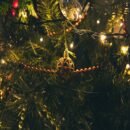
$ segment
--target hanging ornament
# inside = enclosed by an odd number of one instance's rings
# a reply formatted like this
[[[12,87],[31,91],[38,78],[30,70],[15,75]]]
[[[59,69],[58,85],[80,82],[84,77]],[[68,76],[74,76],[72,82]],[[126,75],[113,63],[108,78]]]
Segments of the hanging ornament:
[[[82,2],[83,4],[81,5],[79,1],[80,0],[52,0],[52,2],[48,2],[48,0],[33,0],[33,6],[35,10],[38,22],[39,21],[40,21],[39,23],[42,28],[44,29],[45,33],[49,36],[53,36],[60,35],[64,30],[65,27],[67,29],[65,30],[68,34],[70,32],[76,27],[84,20],[89,8],[90,8],[90,2]],[[73,22],[72,23],[71,25],[69,21]]]
[[[120,39],[124,38],[123,34],[124,35],[127,33],[125,29],[125,20],[123,14],[123,12],[121,8],[119,8],[116,14],[115,12],[112,13],[112,17],[108,20],[107,28],[106,29],[107,33],[120,34],[123,36],[114,36],[114,38],[116,38]]]
[[[81,4],[77,1],[79,0],[60,0],[59,5],[60,5],[60,9],[65,18],[72,21],[76,21],[80,19],[81,18],[82,8]]]
[[[12,7],[16,9],[16,7],[17,9],[19,5],[19,1],[18,0],[14,0],[12,4]]]
[[[74,71],[74,67],[75,69],[74,64],[74,63],[70,57],[69,58],[68,50],[65,50],[64,52],[64,56],[59,59],[57,63],[57,70],[61,72],[65,72],[68,71],[66,72],[70,71]]]
[[[16,10],[12,8],[11,10],[11,14],[12,16],[16,16]]]

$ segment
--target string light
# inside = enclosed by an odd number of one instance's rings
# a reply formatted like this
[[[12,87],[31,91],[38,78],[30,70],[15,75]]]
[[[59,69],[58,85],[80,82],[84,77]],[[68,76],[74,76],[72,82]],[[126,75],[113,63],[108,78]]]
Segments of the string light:
[[[122,21],[120,24],[120,27],[122,27],[124,23]]]
[[[105,34],[100,34],[100,41],[103,43],[106,41],[107,37]]]
[[[74,42],[70,43],[70,49],[73,49],[74,47],[74,43],[72,43]]]
[[[108,44],[111,46],[114,44],[112,42]]]
[[[1,59],[0,63],[1,61],[1,64],[5,65],[3,64],[7,64],[7,62],[3,59]]]
[[[121,46],[120,50],[121,54],[126,55],[128,54],[129,46]]]
[[[129,12],[129,3],[127,1],[126,3],[125,7],[126,5],[124,12],[124,14],[128,14]]]
[[[4,95],[4,91],[0,89],[0,100],[2,100]]]
[[[100,24],[100,20],[99,19],[95,22],[98,24]]]
[[[40,42],[43,42],[43,37],[41,37],[40,40]]]
[[[130,64],[126,64],[126,69],[130,69]]]
[[[128,75],[130,75],[130,64],[126,64],[125,71],[124,73]]]
[[[2,78],[0,76],[0,86],[2,82]]]

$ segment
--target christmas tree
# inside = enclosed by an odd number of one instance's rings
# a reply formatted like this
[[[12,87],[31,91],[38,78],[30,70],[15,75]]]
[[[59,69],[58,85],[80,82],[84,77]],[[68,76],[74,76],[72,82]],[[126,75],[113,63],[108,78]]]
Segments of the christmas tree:
[[[128,0],[74,0],[0,0],[0,130],[130,130],[130,55],[130,28],[129,24],[130,20],[130,14],[129,12],[130,4]]]

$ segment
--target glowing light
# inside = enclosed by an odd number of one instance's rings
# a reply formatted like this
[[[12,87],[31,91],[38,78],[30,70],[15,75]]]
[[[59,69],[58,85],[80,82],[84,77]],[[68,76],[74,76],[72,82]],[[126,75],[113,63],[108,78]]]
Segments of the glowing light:
[[[16,8],[14,9],[18,8],[19,4],[19,1],[18,0],[14,0],[12,4],[13,8]]]
[[[15,9],[11,9],[11,13],[13,17],[14,15],[15,17],[16,13]]]
[[[124,74],[129,75],[130,75],[130,64],[126,64],[126,65],[125,69]]]
[[[82,19],[82,15],[80,13],[79,15],[79,19]]]
[[[100,20],[99,19],[95,22],[98,24],[100,24]]]
[[[130,70],[128,70],[127,73],[127,75],[130,75]]]
[[[126,64],[126,68],[127,70],[130,69],[130,64]]]
[[[4,95],[4,91],[0,89],[0,100],[2,100]]]
[[[121,54],[126,55],[128,54],[129,46],[121,46],[121,50],[120,48]]]
[[[12,45],[12,44],[8,44],[8,45],[11,49]]]
[[[70,48],[73,49],[74,47],[74,43],[72,43],[74,42],[70,43]]]
[[[0,84],[2,82],[2,78],[0,76]]]
[[[3,59],[1,59],[1,64],[7,64],[7,62]]]
[[[106,41],[107,37],[105,34],[100,34],[100,41],[103,43]]]
[[[123,26],[123,22],[121,22],[120,25],[121,28]]]
[[[41,37],[40,40],[40,42],[43,42],[43,37]]]
[[[114,44],[112,42],[108,45],[112,46]]]

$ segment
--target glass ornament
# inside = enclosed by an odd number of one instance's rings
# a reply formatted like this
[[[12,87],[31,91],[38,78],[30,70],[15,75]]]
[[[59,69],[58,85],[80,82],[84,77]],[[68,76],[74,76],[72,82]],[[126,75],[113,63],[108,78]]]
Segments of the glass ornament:
[[[64,17],[69,20],[74,21],[78,21],[76,20],[80,19],[82,11],[82,7],[78,0],[61,0],[59,1],[60,9]]]

